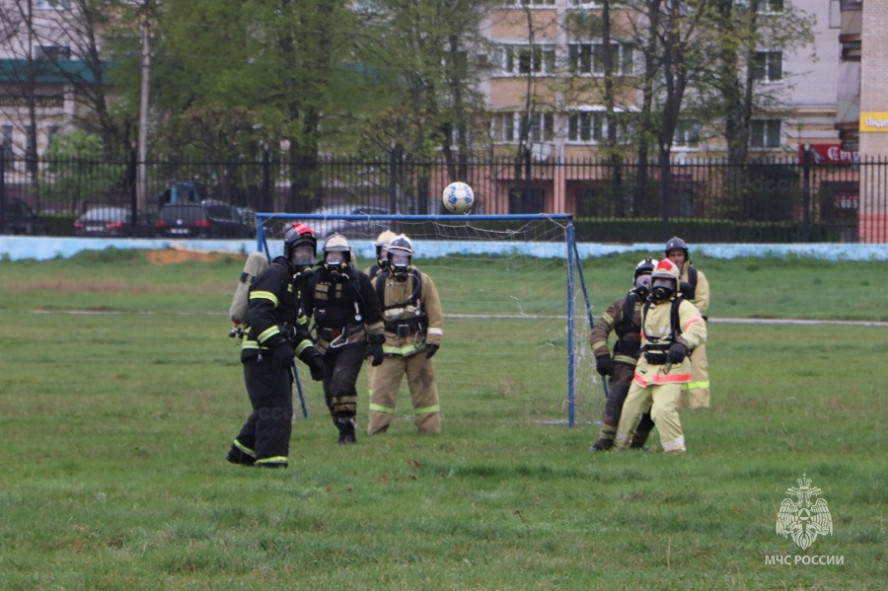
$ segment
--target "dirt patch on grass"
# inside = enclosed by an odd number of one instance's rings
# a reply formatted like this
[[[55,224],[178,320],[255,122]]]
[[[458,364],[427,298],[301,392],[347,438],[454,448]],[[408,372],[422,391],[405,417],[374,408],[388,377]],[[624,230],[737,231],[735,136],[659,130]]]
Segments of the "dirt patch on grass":
[[[166,249],[162,250],[156,250],[146,251],[146,257],[150,263],[160,265],[181,263],[191,261],[210,262],[232,257],[237,256],[230,253],[213,252],[177,249]]]

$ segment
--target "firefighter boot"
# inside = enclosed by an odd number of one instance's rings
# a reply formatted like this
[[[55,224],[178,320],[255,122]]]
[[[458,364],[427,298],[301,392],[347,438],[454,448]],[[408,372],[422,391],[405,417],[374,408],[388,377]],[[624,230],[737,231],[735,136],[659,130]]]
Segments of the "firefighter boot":
[[[616,433],[616,425],[610,425],[603,422],[600,429],[597,441],[592,446],[589,451],[591,452],[606,451],[610,450],[613,445],[614,438]]]
[[[339,435],[338,444],[341,445],[352,444],[356,443],[356,436],[355,432],[356,428],[356,423],[354,418],[349,419],[339,419],[336,423],[339,430]]]
[[[251,456],[235,445],[233,443],[227,454],[226,459],[230,463],[250,466],[255,463],[255,457]]]

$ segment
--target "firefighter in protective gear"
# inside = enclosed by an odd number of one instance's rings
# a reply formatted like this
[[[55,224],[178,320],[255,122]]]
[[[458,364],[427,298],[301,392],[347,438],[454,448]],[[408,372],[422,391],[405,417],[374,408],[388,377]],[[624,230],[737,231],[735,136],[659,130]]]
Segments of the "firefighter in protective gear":
[[[246,321],[243,326],[241,353],[246,387],[252,407],[252,412],[231,446],[226,459],[232,463],[272,468],[287,467],[293,413],[292,390],[294,356],[309,365],[313,379],[320,379],[324,372],[323,357],[314,347],[306,326],[300,320],[302,306],[299,295],[302,283],[305,279],[301,274],[305,261],[313,259],[316,246],[315,234],[306,226],[288,229],[284,242],[284,256],[276,257],[267,268],[258,275],[250,286]]]
[[[593,445],[590,451],[605,451],[612,447],[623,406],[631,384],[641,344],[640,329],[642,308],[650,292],[651,275],[658,261],[648,257],[637,264],[634,273],[634,287],[622,298],[615,301],[602,315],[590,333],[590,341],[596,360],[596,371],[605,378],[610,375],[609,388],[597,441]],[[649,413],[644,413],[630,446],[636,448],[643,446],[653,426]],[[612,330],[617,337],[612,356],[608,348],[608,337]]]
[[[353,265],[351,248],[345,237],[335,234],[327,238],[323,248],[323,260],[318,266],[308,285],[304,295],[305,311],[313,317],[317,338],[316,346],[324,355],[325,370],[323,381],[325,400],[333,421],[339,432],[338,444],[352,444],[356,442],[357,391],[356,382],[365,357],[372,356],[372,365],[377,366],[383,362],[383,345],[384,340],[382,311],[376,294],[367,275]]]
[[[642,310],[641,321],[641,354],[638,359],[632,384],[623,406],[614,445],[615,450],[630,446],[644,413],[649,411],[658,432],[663,451],[670,454],[685,453],[686,447],[678,410],[678,404],[683,384],[690,382],[691,376],[689,355],[699,345],[705,343],[707,336],[706,323],[694,305],[679,296],[680,282],[680,270],[668,258],[658,262],[651,276],[651,293]]]
[[[364,271],[372,280],[380,271],[384,271],[388,264],[387,251],[389,243],[397,236],[392,230],[385,230],[379,234],[374,244],[376,255],[376,262]]]
[[[693,303],[705,320],[707,316],[710,300],[710,287],[706,276],[692,264],[689,258],[687,242],[678,237],[673,237],[667,242],[664,250],[667,257],[680,268],[682,296]],[[695,349],[691,361],[692,380],[685,386],[682,396],[682,405],[686,405],[692,409],[701,408],[708,408],[710,404],[710,384],[706,346],[703,344]]]
[[[368,429],[369,436],[387,431],[395,411],[398,392],[402,379],[406,374],[413,405],[415,424],[420,433],[436,433],[441,431],[440,407],[437,386],[432,358],[440,347],[443,335],[443,315],[437,289],[431,278],[412,265],[414,250],[409,237],[399,235],[389,243],[387,268],[373,279],[374,288],[382,305],[385,329],[384,360],[370,375],[371,396]]]

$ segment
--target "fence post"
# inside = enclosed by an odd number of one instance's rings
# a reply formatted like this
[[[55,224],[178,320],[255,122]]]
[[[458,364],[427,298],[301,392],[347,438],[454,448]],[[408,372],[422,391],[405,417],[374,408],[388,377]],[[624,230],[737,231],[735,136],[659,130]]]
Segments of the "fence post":
[[[130,188],[132,228],[135,229],[137,218],[137,214],[139,207],[139,192],[137,184],[137,178],[138,174],[137,169],[138,165],[137,158],[137,152],[135,148],[131,148],[130,155],[127,177],[128,175],[128,183]]]
[[[0,223],[6,219],[5,185],[5,175],[6,153],[6,143],[0,145]],[[0,226],[0,234],[3,234],[3,228]]]
[[[261,201],[264,205],[262,211],[276,211],[274,203],[271,194],[271,172],[270,151],[268,147],[266,146],[263,151],[262,162],[262,192]]]
[[[813,150],[810,144],[805,144],[803,152],[803,234],[802,238],[804,243],[810,243],[810,212],[811,168],[811,154]]]

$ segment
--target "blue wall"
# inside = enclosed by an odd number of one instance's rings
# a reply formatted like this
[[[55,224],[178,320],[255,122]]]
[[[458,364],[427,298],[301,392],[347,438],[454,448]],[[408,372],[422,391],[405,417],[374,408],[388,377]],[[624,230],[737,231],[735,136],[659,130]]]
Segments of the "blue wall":
[[[194,240],[34,237],[0,236],[0,259],[16,261],[29,259],[40,260],[70,257],[83,250],[102,250],[106,248],[153,250],[171,248],[212,252],[228,252],[236,254],[245,254],[257,249],[256,240]],[[888,244],[817,243],[813,244],[707,244],[691,245],[692,254],[701,253],[708,258],[764,257],[784,258],[790,256],[809,257],[828,260],[888,260]],[[435,258],[452,254],[494,253],[514,252],[515,245],[501,242],[484,242],[416,240],[414,244],[417,258]],[[625,245],[589,243],[577,244],[581,258],[594,257],[615,253],[639,251],[656,255],[662,251],[663,242]],[[547,258],[564,257],[564,246],[560,244],[537,242],[528,244],[523,254]],[[371,240],[356,240],[351,243],[360,260],[372,261],[376,255]],[[269,245],[273,255],[280,254],[282,244],[278,242]]]

